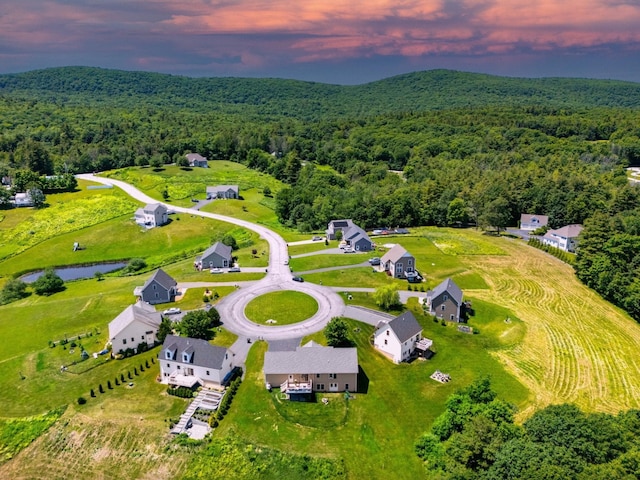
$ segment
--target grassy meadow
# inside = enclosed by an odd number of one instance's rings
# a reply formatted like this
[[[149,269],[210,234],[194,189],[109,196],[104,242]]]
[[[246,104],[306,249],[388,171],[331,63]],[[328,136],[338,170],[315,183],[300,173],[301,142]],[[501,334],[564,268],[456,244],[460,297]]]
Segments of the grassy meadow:
[[[253,322],[265,325],[270,325],[275,321],[275,326],[287,325],[300,322],[313,316],[318,311],[318,303],[314,298],[304,293],[290,290],[281,290],[267,293],[257,297],[249,302],[245,309],[245,314],[247,318]]]

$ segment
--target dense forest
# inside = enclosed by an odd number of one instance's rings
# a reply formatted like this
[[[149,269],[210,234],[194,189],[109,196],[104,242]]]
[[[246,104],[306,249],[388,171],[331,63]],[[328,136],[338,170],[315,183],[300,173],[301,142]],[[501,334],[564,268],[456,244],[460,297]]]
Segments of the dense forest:
[[[626,82],[572,79],[517,79],[439,70],[409,74],[358,86],[342,86],[274,79],[194,78],[69,66],[0,77],[0,177],[14,178],[13,190],[32,187],[38,177],[105,170],[136,165],[158,167],[168,163],[185,161],[184,153],[197,152],[211,159],[233,160],[277,177],[288,185],[276,194],[277,215],[282,223],[306,231],[323,229],[332,217],[350,217],[365,228],[425,225],[497,227],[515,226],[522,212],[549,215],[551,227],[584,222],[584,241],[576,262],[577,277],[640,320],[640,286],[636,269],[640,269],[640,196],[637,188],[629,184],[624,167],[640,164],[640,85]],[[38,187],[46,191],[56,187],[40,180]],[[9,205],[6,193],[0,196],[0,204]]]
[[[640,411],[636,410],[621,413],[616,416],[601,413],[586,414],[573,405],[553,405],[536,412],[521,427],[513,422],[514,407],[499,399],[492,390],[488,379],[484,378],[457,392],[447,400],[445,412],[438,417],[429,431],[420,437],[415,446],[417,455],[424,461],[430,478],[450,479],[519,480],[542,479],[631,479],[640,476]]]

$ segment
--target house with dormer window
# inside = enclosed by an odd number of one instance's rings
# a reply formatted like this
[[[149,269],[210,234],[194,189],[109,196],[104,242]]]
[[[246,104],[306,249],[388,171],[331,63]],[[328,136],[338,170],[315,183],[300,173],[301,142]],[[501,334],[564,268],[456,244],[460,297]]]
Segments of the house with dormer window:
[[[171,335],[167,335],[159,356],[161,382],[173,386],[182,386],[192,388],[198,385],[209,387],[220,387],[226,376],[233,370],[233,353],[227,348],[212,345],[205,340]]]

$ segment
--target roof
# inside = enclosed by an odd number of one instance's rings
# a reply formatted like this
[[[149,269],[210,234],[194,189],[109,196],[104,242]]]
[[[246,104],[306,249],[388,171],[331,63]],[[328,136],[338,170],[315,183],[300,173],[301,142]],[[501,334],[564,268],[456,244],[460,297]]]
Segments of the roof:
[[[381,258],[381,263],[386,263],[388,260],[394,263],[398,261],[401,257],[407,257],[414,258],[411,254],[407,252],[407,250],[399,244],[397,244],[389,250]]]
[[[341,219],[339,220],[333,220],[329,223],[330,227],[332,224],[334,228],[344,228],[349,227],[354,225],[353,221],[350,219]]]
[[[358,373],[357,348],[344,348],[324,347],[314,342],[310,342],[298,348],[294,351],[266,351],[264,361],[264,374],[301,374]]]
[[[156,282],[166,289],[169,290],[177,285],[177,283],[174,279],[161,269],[157,269],[154,273],[144,284],[143,289],[144,289],[153,282]]]
[[[369,237],[365,231],[361,227],[354,225],[343,232],[343,240],[347,240],[351,243],[357,243],[360,239],[364,239],[371,243],[372,243]]]
[[[388,325],[395,334],[399,341],[403,342],[408,340],[412,337],[422,332],[422,328],[411,311],[407,311],[390,321]]]
[[[155,308],[143,302],[139,302],[129,306],[124,310],[113,320],[109,324],[109,338],[112,339],[115,337],[133,322],[138,322],[148,326],[154,329],[158,328],[162,319],[160,312],[156,312]]]
[[[579,224],[571,224],[573,225],[568,225],[556,230],[549,230],[545,236],[546,237],[556,236],[566,238],[577,238],[583,229],[583,226]]]
[[[155,203],[157,204],[148,204],[142,209],[146,212],[167,211],[166,207],[159,203]]]
[[[199,154],[197,153],[189,153],[184,156],[190,161],[206,161],[207,159]]]
[[[214,253],[219,255],[224,258],[230,259],[232,252],[232,247],[226,245],[221,242],[217,242],[202,253],[201,258],[205,258]]]
[[[522,213],[524,214],[521,214],[521,223],[531,223],[532,219],[537,219],[541,225],[542,226],[543,226],[547,225],[549,217],[545,215],[527,214]]]
[[[459,305],[463,304],[462,303],[463,294],[460,288],[455,283],[451,278],[447,278],[437,286],[431,291],[426,293],[428,297],[435,298],[444,293],[448,293],[451,298]]]
[[[168,349],[176,352],[173,360],[182,363],[182,353],[186,352],[192,356],[191,365],[211,368],[218,370],[222,368],[227,352],[226,348],[212,345],[205,340],[171,335],[167,335],[163,344],[163,351]],[[161,359],[165,358],[164,353]]]
[[[206,187],[206,191],[207,193],[212,192],[227,191],[230,189],[237,193],[238,193],[239,189],[239,185],[219,185],[215,186],[208,186]]]

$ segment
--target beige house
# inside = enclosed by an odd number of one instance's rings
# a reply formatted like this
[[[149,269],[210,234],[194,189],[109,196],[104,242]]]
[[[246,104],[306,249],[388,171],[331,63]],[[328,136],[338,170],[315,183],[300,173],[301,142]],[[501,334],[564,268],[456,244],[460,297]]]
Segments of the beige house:
[[[263,369],[267,386],[278,388],[291,399],[303,399],[315,392],[339,392],[346,391],[353,392],[357,391],[358,362],[356,348],[343,348],[325,347],[311,341],[303,346],[297,347],[295,351],[266,351]]]
[[[153,347],[157,339],[157,332],[162,319],[161,314],[155,310],[155,308],[143,302],[139,302],[128,307],[109,323],[109,340],[112,346],[112,353],[119,353],[129,349],[136,351],[139,345],[144,343],[148,347]]]
[[[417,349],[424,351],[428,350],[432,345],[432,341],[422,337],[422,328],[411,311],[407,311],[399,316],[388,322],[383,322],[378,328],[374,334],[374,347],[390,359],[397,364],[409,360]]]

